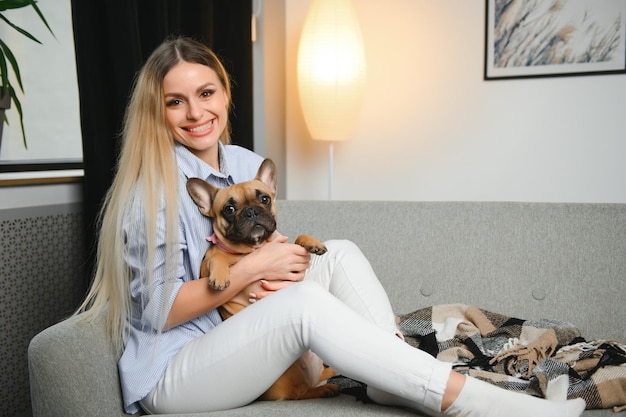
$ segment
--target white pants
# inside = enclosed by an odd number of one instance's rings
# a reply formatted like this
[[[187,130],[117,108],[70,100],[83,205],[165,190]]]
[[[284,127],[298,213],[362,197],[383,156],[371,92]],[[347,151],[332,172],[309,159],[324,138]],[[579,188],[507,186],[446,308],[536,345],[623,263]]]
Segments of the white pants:
[[[293,362],[310,349],[341,374],[366,383],[371,397],[392,404],[397,396],[397,405],[415,404],[416,409],[427,408],[438,411],[451,369],[450,365],[436,360],[429,355],[408,345],[398,337],[395,318],[387,296],[365,257],[355,245],[348,241],[328,241],[328,254],[311,257],[311,265],[304,281],[293,285],[255,303],[221,324],[204,336],[188,343],[174,358],[156,387],[140,403],[150,413],[189,413],[237,408],[250,403],[259,397]]]

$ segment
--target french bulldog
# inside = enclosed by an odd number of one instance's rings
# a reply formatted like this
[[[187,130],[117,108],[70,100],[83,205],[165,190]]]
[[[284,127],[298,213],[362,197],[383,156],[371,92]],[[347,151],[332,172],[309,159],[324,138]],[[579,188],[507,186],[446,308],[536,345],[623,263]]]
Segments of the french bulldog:
[[[254,180],[240,183],[220,189],[199,178],[189,178],[186,184],[188,192],[202,214],[212,219],[214,234],[207,239],[213,243],[207,251],[201,264],[200,277],[207,277],[211,290],[222,291],[229,286],[229,268],[245,256],[277,237],[277,209],[275,200],[277,192],[277,167],[271,159],[264,159]],[[307,399],[336,396],[340,387],[325,381],[336,373],[332,368],[324,366],[320,358],[308,350],[259,398],[263,400],[286,400]],[[247,306],[251,303],[247,294],[240,293],[218,309],[224,321]],[[307,235],[299,235],[295,242],[308,250],[311,254],[322,255],[327,251],[326,246],[319,240]]]

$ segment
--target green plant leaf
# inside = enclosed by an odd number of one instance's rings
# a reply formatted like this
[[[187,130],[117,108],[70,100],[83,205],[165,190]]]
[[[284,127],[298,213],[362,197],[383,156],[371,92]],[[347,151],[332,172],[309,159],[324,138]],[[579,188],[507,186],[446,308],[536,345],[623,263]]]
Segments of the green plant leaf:
[[[0,39],[0,50],[4,53],[2,61],[5,61],[0,63],[2,74],[2,86],[4,87],[11,84],[9,83],[8,76],[5,83],[5,74],[7,73],[6,62],[7,58],[15,74],[15,77],[22,92],[24,91],[22,82],[21,75],[17,61],[15,57],[9,47]]]
[[[27,37],[37,43],[41,44],[41,42],[27,31],[14,24],[7,19],[4,15],[0,14],[0,19],[1,19],[10,26],[23,35]]]
[[[16,9],[28,6],[34,1],[32,0],[0,0],[0,11],[2,11],[10,9]]]
[[[8,91],[8,87],[10,84],[8,76],[7,65],[4,50],[0,39],[0,67],[1,85],[0,96],[4,95]]]
[[[28,149],[26,139],[24,126],[23,119],[23,113],[21,103],[18,98],[13,87],[10,87],[10,92],[12,99],[14,103],[19,116],[20,124],[23,140],[23,142],[25,149]]]
[[[0,11],[3,11],[11,9],[17,9],[25,7],[32,6],[35,11],[43,23],[53,36],[55,36],[54,33],[48,23],[43,14],[37,5],[35,0],[0,0]],[[29,34],[22,32],[22,30],[13,24],[5,18],[3,19],[6,23],[13,27],[17,30],[39,43],[41,43],[35,39]]]
[[[31,3],[33,8],[36,12],[44,24],[52,35],[56,38],[53,31],[52,30],[41,11],[36,4],[37,3],[33,0],[31,0]]]

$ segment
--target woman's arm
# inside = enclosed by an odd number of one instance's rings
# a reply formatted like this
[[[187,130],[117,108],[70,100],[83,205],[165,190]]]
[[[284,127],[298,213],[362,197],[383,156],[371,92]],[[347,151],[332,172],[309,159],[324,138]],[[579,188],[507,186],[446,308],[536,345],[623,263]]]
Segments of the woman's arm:
[[[271,292],[295,282],[301,281],[309,264],[310,256],[306,249],[294,244],[285,244],[286,238],[280,237],[275,240],[266,244],[254,252],[244,257],[236,264],[230,268],[230,286],[222,291],[216,291],[209,288],[207,277],[185,282],[181,287],[174,301],[166,322],[166,329],[171,328],[200,316],[224,304],[242,291],[255,294],[255,298],[259,299]],[[272,284],[262,283],[261,280],[270,281]]]

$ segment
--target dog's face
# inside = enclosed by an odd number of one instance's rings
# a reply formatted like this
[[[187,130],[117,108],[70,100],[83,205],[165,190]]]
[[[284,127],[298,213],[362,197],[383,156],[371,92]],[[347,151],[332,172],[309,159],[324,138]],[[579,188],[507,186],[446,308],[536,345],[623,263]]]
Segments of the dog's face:
[[[276,229],[276,216],[277,212],[275,203],[277,170],[275,164],[269,159],[265,159],[261,165],[254,180],[241,183],[220,189],[198,178],[192,178],[187,181],[187,189],[202,214],[213,219],[213,228],[216,235],[222,242],[234,244],[239,247],[244,246],[258,246],[271,236]]]

